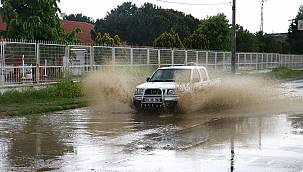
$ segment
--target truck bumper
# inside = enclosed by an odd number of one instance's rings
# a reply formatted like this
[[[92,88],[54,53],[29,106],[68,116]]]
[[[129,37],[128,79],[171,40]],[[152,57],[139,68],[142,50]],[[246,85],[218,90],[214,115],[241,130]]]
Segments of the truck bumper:
[[[153,101],[156,100],[152,97],[151,97],[147,100],[152,100],[150,101],[143,100],[143,97],[141,96],[134,96],[133,99],[133,103],[137,111],[170,111],[175,109],[177,105],[178,99],[178,97],[176,96],[169,96],[163,97],[163,100],[159,100]]]

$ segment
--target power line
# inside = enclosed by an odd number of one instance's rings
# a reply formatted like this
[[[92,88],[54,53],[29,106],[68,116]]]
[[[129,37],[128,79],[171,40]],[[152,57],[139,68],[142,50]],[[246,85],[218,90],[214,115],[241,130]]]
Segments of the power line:
[[[211,3],[193,3],[179,2],[175,1],[159,0],[153,0],[156,1],[166,3],[174,4],[185,5],[200,6],[211,6],[222,5],[226,5],[231,4],[231,2],[227,2]]]

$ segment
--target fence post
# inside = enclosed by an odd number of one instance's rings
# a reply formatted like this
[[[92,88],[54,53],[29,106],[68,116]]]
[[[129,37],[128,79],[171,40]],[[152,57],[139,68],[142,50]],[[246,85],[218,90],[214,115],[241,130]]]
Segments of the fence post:
[[[294,69],[295,68],[294,65],[295,67],[294,63],[295,65],[294,61],[296,61],[294,59],[295,55],[292,55],[291,58],[291,68]]]
[[[1,51],[0,58],[0,86],[3,86],[5,81],[4,80],[4,58],[3,53],[4,55],[3,51],[4,53],[4,44],[2,40],[0,46]]]
[[[238,59],[237,62],[238,60],[238,66],[237,64],[238,67],[236,71],[239,72],[240,70],[240,54],[238,52],[237,55],[236,55]]]
[[[112,47],[112,65],[115,65],[115,60],[116,62],[115,55],[115,47]]]
[[[39,84],[40,80],[40,44],[38,43],[36,43],[36,77],[35,75],[36,79],[36,83]]]
[[[199,64],[199,58],[198,60],[199,56],[199,51],[196,51],[196,64]]]
[[[171,56],[172,64],[170,65],[174,66],[174,50],[172,48],[171,52]]]
[[[270,65],[271,63],[270,68],[272,69],[274,66],[274,61],[273,57],[274,59],[274,54],[272,52],[270,56],[270,63],[271,61]]]
[[[150,63],[150,50],[151,49],[147,48],[147,65],[151,64]]]
[[[291,58],[289,54],[287,57],[287,67],[290,68]]]
[[[298,61],[300,61],[299,65],[299,69],[302,70],[302,60],[303,56],[300,56],[299,58],[300,60]]]
[[[253,53],[250,53],[250,68],[254,68],[252,67],[253,63]]]
[[[256,56],[255,55],[256,59],[256,72],[258,69],[258,60],[259,62],[258,58],[258,54],[255,54]]]
[[[295,60],[296,58],[295,62],[296,66],[296,69],[298,69],[298,56],[296,54],[295,58],[296,56]]]
[[[45,59],[44,62],[44,76],[47,77],[47,68],[48,62],[47,64],[47,59]]]
[[[247,54],[245,52],[244,57],[244,70],[247,68],[245,68],[247,64],[248,67],[247,62]]]
[[[266,57],[266,69],[268,69],[269,61],[269,54],[267,52]]]
[[[66,45],[65,48],[65,57],[63,65],[64,75],[65,78],[66,74],[67,70],[69,71],[67,72],[72,72],[72,69],[68,67],[70,67],[69,49],[69,45]]]
[[[92,46],[90,46],[90,69],[91,67],[90,71],[94,71],[94,47]]]
[[[223,59],[222,70],[223,72],[225,68],[225,64],[226,54],[225,53],[227,52],[223,52]]]
[[[206,51],[206,65],[205,63],[206,67],[208,67],[208,53],[210,52]]]
[[[133,48],[130,48],[130,63],[132,67],[133,64]]]
[[[262,65],[261,69],[264,70],[264,54],[262,52],[262,55],[261,60],[262,58],[261,67]]]
[[[217,52],[215,52],[215,71],[217,71]]]
[[[23,53],[22,58],[22,79],[21,77],[22,81],[22,83],[25,78],[25,56]]]
[[[188,52],[189,51],[185,50],[185,65],[189,64],[188,63]]]
[[[160,68],[161,64],[161,51],[162,50],[158,49],[158,65]]]

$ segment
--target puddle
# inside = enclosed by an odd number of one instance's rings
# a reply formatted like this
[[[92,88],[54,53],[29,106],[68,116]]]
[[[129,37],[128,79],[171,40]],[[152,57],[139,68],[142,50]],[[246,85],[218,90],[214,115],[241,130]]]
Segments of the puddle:
[[[177,114],[147,115],[128,112],[110,113],[94,111],[90,108],[78,109],[53,113],[40,116],[32,116],[12,118],[0,118],[0,171],[119,171],[238,171],[303,171],[303,107],[299,103],[294,106],[280,104],[281,108],[270,104],[265,104],[263,108],[246,107],[227,109],[220,111],[201,111],[184,114]],[[295,86],[291,88],[299,92],[300,83],[295,81]],[[288,82],[284,88],[289,88],[287,84],[293,86],[292,82]]]

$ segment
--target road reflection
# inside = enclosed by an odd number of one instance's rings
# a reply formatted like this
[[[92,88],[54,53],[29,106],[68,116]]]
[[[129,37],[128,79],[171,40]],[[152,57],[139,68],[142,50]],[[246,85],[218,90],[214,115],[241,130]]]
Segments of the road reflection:
[[[93,113],[86,109],[78,109],[40,116],[33,116],[18,118],[0,119],[0,171],[45,171],[49,170],[68,171],[102,171],[106,170],[121,171],[239,171],[263,171],[267,169],[271,171],[299,171],[303,169],[303,144],[302,140],[303,114],[263,114],[253,113],[249,114],[217,112],[202,112],[190,114],[164,114],[160,115],[132,114],[103,114]]]

